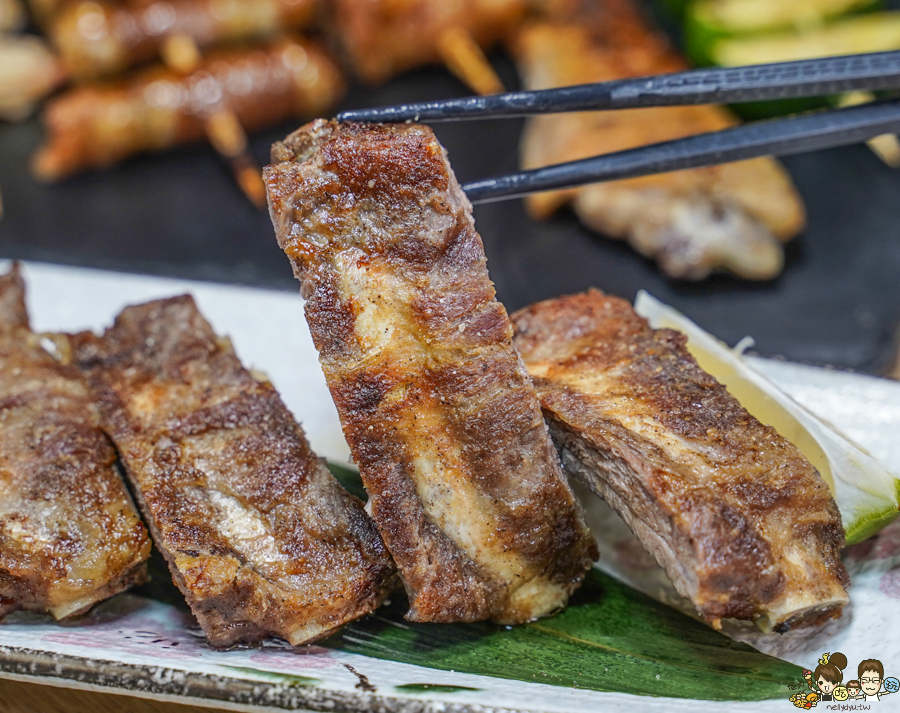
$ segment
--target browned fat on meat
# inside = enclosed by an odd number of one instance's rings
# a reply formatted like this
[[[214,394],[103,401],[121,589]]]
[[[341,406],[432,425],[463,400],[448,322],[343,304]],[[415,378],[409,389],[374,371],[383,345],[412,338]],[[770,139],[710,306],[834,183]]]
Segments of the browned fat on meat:
[[[348,621],[377,608],[394,584],[395,572],[383,543],[361,502],[344,490],[310,449],[302,431],[270,383],[257,381],[241,364],[227,339],[218,338],[188,295],[126,308],[101,338],[87,333],[74,338],[77,360],[88,371],[105,427],[118,447],[158,548],[167,559],[174,578],[213,646],[226,646],[277,635],[296,645],[322,637]]]
[[[433,133],[424,126],[349,125],[317,120],[273,147],[273,164],[265,169],[271,212],[280,245],[290,258],[306,299],[306,316],[347,438],[370,496],[371,512],[399,568],[412,604],[407,617],[415,621],[451,622],[487,619],[516,624],[549,614],[565,604],[598,553],[560,466],[529,377],[511,342],[512,326],[488,276],[482,242],[474,227],[470,208]]]
[[[653,330],[625,301],[594,291],[539,303],[514,314],[517,345],[532,376],[568,472],[582,480],[617,511],[663,567],[677,589],[711,622],[730,617],[753,620],[763,629],[781,631],[838,616],[847,601],[848,576],[838,556],[845,541],[839,512],[825,482],[794,445],[749,414],[716,380],[701,369],[686,348],[686,336],[671,330]]]
[[[80,373],[75,366],[60,363],[40,346],[40,338],[30,330],[24,299],[25,285],[16,267],[0,278],[0,617],[19,608],[51,613],[57,619],[82,613],[96,603],[146,580],[146,561],[150,553],[150,541],[116,467],[116,451],[99,427],[99,418]]]

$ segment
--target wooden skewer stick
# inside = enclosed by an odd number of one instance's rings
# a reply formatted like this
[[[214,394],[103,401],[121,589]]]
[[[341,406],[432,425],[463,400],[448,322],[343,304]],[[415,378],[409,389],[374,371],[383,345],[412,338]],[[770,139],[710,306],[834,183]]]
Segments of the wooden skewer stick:
[[[191,74],[198,68],[202,58],[199,48],[193,38],[184,34],[174,34],[165,39],[160,49],[161,59],[169,69],[183,75]]]
[[[900,381],[900,328],[895,333],[893,343],[893,357],[891,365],[888,369],[884,376],[895,380]]]
[[[458,26],[452,26],[443,31],[438,39],[437,46],[440,56],[448,68],[471,89],[482,96],[505,92],[504,86],[479,45],[468,31]]]
[[[884,134],[868,141],[867,144],[872,151],[886,164],[892,168],[900,168],[900,141],[896,135],[892,134]]]
[[[237,116],[230,108],[222,107],[213,112],[205,121],[205,127],[208,138],[218,153],[227,160],[238,184],[246,196],[259,208],[266,208],[266,194],[261,168],[248,152],[246,134]],[[161,48],[161,57],[168,68],[181,74],[188,74],[198,69],[201,59],[201,53],[194,39],[186,35],[173,35],[166,39]]]
[[[265,208],[267,204],[265,185],[263,181],[261,168],[250,155],[247,149],[247,137],[236,115],[230,110],[225,109],[214,113],[206,122],[207,135],[218,152],[229,161],[236,179],[246,196],[258,207]]]
[[[887,165],[892,168],[900,168],[900,141],[895,134],[885,134],[866,141],[869,148]],[[876,98],[870,91],[856,91],[843,94],[839,101],[839,106],[854,106],[872,101]]]

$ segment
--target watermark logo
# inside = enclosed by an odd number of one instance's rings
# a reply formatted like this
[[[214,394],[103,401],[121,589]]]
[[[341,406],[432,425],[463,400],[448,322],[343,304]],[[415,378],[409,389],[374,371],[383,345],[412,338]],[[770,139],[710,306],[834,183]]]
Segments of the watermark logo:
[[[844,672],[848,665],[848,661],[845,655],[839,652],[823,654],[814,670],[803,670],[804,683],[791,684],[791,689],[802,688],[799,692],[793,694],[789,700],[796,707],[809,710],[821,702],[829,703],[837,702],[842,705],[829,705],[828,710],[868,710],[868,704],[879,701],[885,696],[900,691],[900,681],[895,677],[885,677],[884,665],[877,659],[864,659],[857,667],[857,678],[844,681]]]

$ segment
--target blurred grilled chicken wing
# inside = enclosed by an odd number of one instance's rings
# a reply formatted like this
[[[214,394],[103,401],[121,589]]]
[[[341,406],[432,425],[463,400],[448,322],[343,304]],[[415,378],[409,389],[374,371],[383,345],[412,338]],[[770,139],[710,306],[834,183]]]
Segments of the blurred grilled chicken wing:
[[[841,615],[849,579],[839,557],[844,538],[839,512],[826,484],[798,449],[772,429],[756,420],[714,379],[702,371],[685,347],[686,338],[676,331],[651,329],[627,302],[594,291],[542,302],[513,314],[517,345],[533,378],[555,441],[562,449],[564,465],[616,510],[665,570],[679,592],[692,601],[702,615],[715,624],[722,618],[752,619],[764,630],[783,631]]]
[[[311,116],[325,113],[339,100],[344,90],[343,76],[335,63],[317,43],[301,39],[283,39],[258,48],[226,50],[210,53],[198,70],[184,77],[160,66],[148,69],[131,79],[114,84],[77,87],[52,100],[45,109],[43,117],[49,138],[33,159],[33,170],[40,179],[53,181],[87,168],[110,165],[134,154],[200,140],[206,136],[205,120],[221,109],[231,109],[246,130],[252,131],[298,116]]]
[[[88,333],[74,337],[77,360],[88,371],[104,426],[117,445],[158,548],[167,559],[174,578],[213,646],[226,646],[277,635],[296,645],[313,640],[378,607],[395,582],[394,569],[383,543],[361,502],[343,489],[309,447],[303,433],[271,384],[258,382],[241,365],[227,339],[218,338],[188,295],[126,308],[102,338]]]
[[[657,260],[664,272],[678,278],[698,279],[721,267],[749,279],[769,279],[780,273],[784,261],[781,242],[789,240],[804,227],[804,207],[787,173],[775,160],[765,158],[600,184],[530,196],[527,207],[535,217],[545,218],[570,201],[584,225],[612,237],[627,239],[640,253]],[[515,39],[515,51],[522,76],[529,90],[680,71],[687,67],[662,36],[647,26],[630,0],[604,0],[596,3],[575,3],[579,9],[558,10],[555,19],[527,25]],[[687,106],[538,116],[528,122],[520,149],[523,167],[534,168],[727,128],[737,123],[725,109],[713,106]]]
[[[416,66],[440,61],[441,55],[439,49],[443,34],[449,28],[460,28],[468,33],[482,46],[488,46],[502,39],[523,16],[527,4],[525,0],[332,0],[329,5],[332,28],[356,74],[367,83],[380,83],[401,72]]]
[[[65,4],[51,16],[48,31],[71,77],[82,80],[116,74],[134,65],[157,58],[163,43],[173,35],[186,35],[202,47],[222,42],[270,36],[280,31],[302,28],[311,23],[315,15],[316,0],[231,0],[224,2],[217,0],[132,0],[125,2],[105,0],[76,0]]]
[[[470,208],[433,133],[425,127],[339,124],[317,120],[273,147],[273,163],[264,170],[278,242],[291,259],[306,299],[306,317],[348,441],[370,497],[371,512],[398,566],[411,601],[409,620],[439,622],[493,620],[518,624],[549,614],[565,604],[596,556],[596,547],[558,463],[533,387],[511,342],[512,327],[488,277],[482,242],[474,227]]]
[[[24,284],[17,268],[0,277],[0,617],[19,608],[51,613],[57,619],[83,613],[96,603],[147,579],[145,561],[150,555],[150,541],[117,470],[115,450],[98,425],[99,418],[78,368],[59,363],[39,345],[39,337],[30,331],[24,300]]]

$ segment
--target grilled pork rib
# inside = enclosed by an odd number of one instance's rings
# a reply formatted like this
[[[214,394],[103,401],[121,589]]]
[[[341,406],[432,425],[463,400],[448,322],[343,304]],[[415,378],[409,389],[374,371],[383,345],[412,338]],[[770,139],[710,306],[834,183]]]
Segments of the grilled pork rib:
[[[804,226],[804,207],[786,171],[773,159],[761,158],[729,164],[591,185],[529,196],[527,204],[534,217],[546,218],[568,201],[586,226],[612,237],[626,239],[641,253],[658,261],[663,271],[674,277],[698,279],[721,267],[749,279],[768,279],[780,273],[783,262],[782,242],[790,239]],[[575,11],[553,13],[554,20],[530,24],[519,33],[515,45],[520,71],[529,90],[675,72],[688,68],[661,34],[648,27],[631,0],[604,0],[574,3],[585,7]],[[733,127],[736,121],[725,109],[713,106],[676,106],[603,112],[586,112],[539,116],[528,121],[521,146],[522,167],[530,169]]]
[[[243,368],[227,340],[218,338],[188,295],[126,308],[103,337],[85,333],[74,338],[77,360],[87,371],[101,410],[103,424],[119,449],[156,544],[167,559],[174,578],[213,646],[226,646],[277,635],[296,645],[313,640],[380,605],[393,583],[395,572],[377,531],[360,502],[341,487],[309,447],[303,433],[270,383],[259,383]]]
[[[511,342],[512,327],[488,277],[483,247],[466,200],[433,133],[426,127],[361,125],[316,121],[273,146],[273,164],[265,169],[271,213],[280,245],[290,258],[306,299],[306,316],[348,441],[370,497],[371,512],[401,572],[411,603],[408,619],[437,622],[493,620],[515,624],[543,616],[564,605],[596,557],[596,547],[558,462],[531,382]]]
[[[78,368],[59,363],[40,346],[38,337],[30,331],[24,300],[24,284],[17,268],[0,278],[0,617],[18,608],[49,612],[57,619],[85,612],[92,605],[145,580],[150,541],[115,465],[115,449],[100,429],[98,416]]]
[[[708,621],[730,618],[755,620],[762,629],[783,631],[840,615],[849,581],[839,556],[844,539],[839,512],[824,481],[794,445],[750,415],[715,379],[702,371],[686,349],[686,338],[675,330],[652,330],[627,302],[594,291],[539,303],[512,315],[517,331],[515,341],[533,378],[567,470],[608,501],[661,564],[679,592],[690,600]]]

